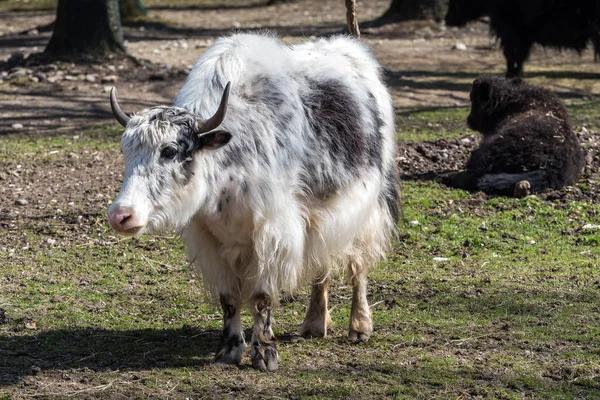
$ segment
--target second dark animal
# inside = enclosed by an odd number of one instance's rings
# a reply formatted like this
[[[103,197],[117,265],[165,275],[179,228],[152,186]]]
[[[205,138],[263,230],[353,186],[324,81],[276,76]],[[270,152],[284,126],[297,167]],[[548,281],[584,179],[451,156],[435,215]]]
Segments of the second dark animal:
[[[532,192],[540,192],[573,184],[582,174],[586,162],[578,139],[571,129],[566,109],[557,97],[547,90],[524,83],[519,79],[507,79],[491,76],[481,76],[474,81],[470,96],[472,105],[470,114],[467,119],[467,123],[470,128],[483,134],[483,139],[478,147],[472,153],[466,165],[466,170],[447,174],[440,178],[441,182],[451,186],[472,191],[482,190],[486,193],[521,197]]]
[[[593,42],[595,53],[595,61],[600,61],[600,1],[596,0],[450,0],[447,14],[445,18],[446,26],[462,26],[485,15],[490,17],[490,29],[500,40],[507,63],[507,77],[521,76],[524,62],[528,59],[532,45],[536,43],[545,46],[561,49],[573,49],[580,53],[585,50],[589,41]]]

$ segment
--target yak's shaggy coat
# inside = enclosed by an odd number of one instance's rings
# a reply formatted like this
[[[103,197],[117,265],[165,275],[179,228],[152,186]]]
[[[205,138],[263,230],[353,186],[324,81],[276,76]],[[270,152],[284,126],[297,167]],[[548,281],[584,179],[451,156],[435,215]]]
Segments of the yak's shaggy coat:
[[[557,97],[547,90],[526,84],[517,79],[508,80],[500,77],[484,76],[474,81],[471,93],[471,112],[467,120],[469,127],[483,134],[483,139],[478,148],[473,151],[466,165],[466,171],[447,175],[441,180],[449,185],[470,190],[481,190],[488,193],[505,195],[524,194],[529,190],[533,192],[541,192],[548,189],[556,189],[572,184],[580,177],[585,165],[584,156],[577,137],[571,130],[566,109]],[[522,181],[528,182],[517,189],[516,185]]]
[[[127,167],[123,188],[111,210],[113,214],[124,207],[133,207],[143,224],[140,232],[180,229],[191,260],[212,292],[220,298],[225,314],[225,329],[217,361],[239,363],[244,346],[238,308],[247,303],[255,316],[252,359],[256,368],[276,369],[276,357],[270,324],[270,308],[282,289],[293,289],[306,280],[314,280],[312,301],[302,330],[304,334],[325,336],[328,324],[327,299],[327,278],[335,267],[346,266],[355,290],[349,335],[353,339],[367,339],[372,330],[365,289],[365,270],[383,257],[396,230],[399,208],[399,189],[395,165],[394,118],[390,96],[381,79],[379,65],[367,49],[355,39],[339,37],[288,47],[270,36],[239,34],[220,39],[200,57],[178,94],[173,107],[157,107],[135,115],[128,124],[122,141]],[[227,81],[232,87],[225,119],[219,128],[232,136],[208,134],[194,152],[189,151],[198,138],[193,131],[216,110]]]

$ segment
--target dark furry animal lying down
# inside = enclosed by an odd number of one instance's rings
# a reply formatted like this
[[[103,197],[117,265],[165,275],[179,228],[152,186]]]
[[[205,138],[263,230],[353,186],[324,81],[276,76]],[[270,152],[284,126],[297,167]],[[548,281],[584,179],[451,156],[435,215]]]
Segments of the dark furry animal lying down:
[[[483,138],[478,148],[473,151],[466,165],[466,170],[447,174],[441,177],[441,182],[453,187],[474,191],[480,190],[490,194],[494,194],[520,197],[533,192],[541,192],[548,189],[557,189],[574,183],[581,176],[585,163],[584,156],[577,137],[570,128],[566,109],[557,97],[547,90],[524,83],[519,79],[508,79],[492,76],[481,76],[474,81],[470,97],[472,105],[470,114],[467,119],[467,123],[470,128],[483,134]]]

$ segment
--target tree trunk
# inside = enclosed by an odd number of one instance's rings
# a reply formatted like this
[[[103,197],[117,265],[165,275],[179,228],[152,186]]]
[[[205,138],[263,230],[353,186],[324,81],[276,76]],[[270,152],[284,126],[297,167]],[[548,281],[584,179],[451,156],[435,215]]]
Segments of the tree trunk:
[[[53,56],[79,56],[83,53],[89,54],[104,55],[111,52],[125,53],[125,50],[121,25],[118,0],[59,0],[57,8],[56,20],[52,36],[45,50],[46,54]]]
[[[142,0],[119,0],[121,20],[123,21],[134,20],[141,17],[146,16],[147,14],[146,10],[142,3]]]
[[[357,17],[357,7],[356,0],[346,0],[347,17],[347,21],[348,29],[349,34],[360,38],[360,32]]]
[[[388,10],[379,19],[388,22],[410,20],[432,19],[438,21],[443,20],[448,6],[448,0],[393,0]]]

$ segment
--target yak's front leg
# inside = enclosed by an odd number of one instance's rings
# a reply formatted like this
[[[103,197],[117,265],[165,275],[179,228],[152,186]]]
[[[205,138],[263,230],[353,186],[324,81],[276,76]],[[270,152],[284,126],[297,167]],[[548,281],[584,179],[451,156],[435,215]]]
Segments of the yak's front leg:
[[[214,363],[233,364],[239,364],[246,350],[246,343],[245,343],[240,313],[241,309],[239,302],[234,296],[220,295],[220,300],[223,311],[224,326],[221,338],[219,349],[214,359]]]
[[[367,298],[367,283],[366,272],[362,266],[354,263],[350,263],[349,270],[353,291],[350,319],[349,333],[348,337],[351,342],[362,342],[366,341],[371,337],[373,329],[371,315]]]
[[[251,357],[253,367],[262,371],[275,371],[278,367],[278,357],[276,349],[275,340],[271,326],[271,298],[265,294],[260,294],[253,298],[250,305],[254,320],[254,328],[253,326]]]

